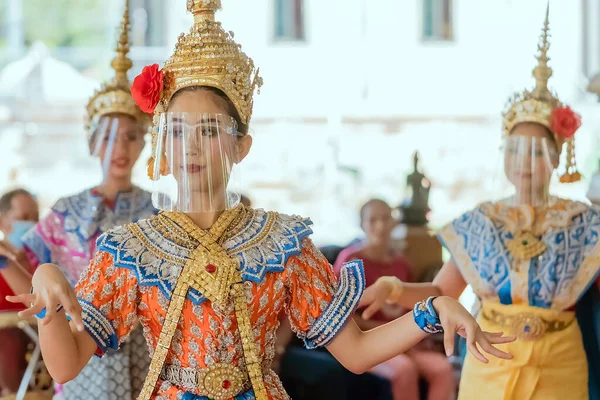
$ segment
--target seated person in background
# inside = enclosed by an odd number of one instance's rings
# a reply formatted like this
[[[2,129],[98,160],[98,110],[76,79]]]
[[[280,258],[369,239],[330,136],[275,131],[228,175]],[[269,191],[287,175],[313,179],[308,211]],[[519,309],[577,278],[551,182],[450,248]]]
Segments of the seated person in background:
[[[39,219],[38,206],[32,195],[24,189],[16,189],[4,194],[0,199],[0,230],[4,235],[0,246],[21,247],[21,238]],[[0,396],[6,396],[17,392],[26,367],[26,362],[25,358],[29,339],[25,332],[16,326],[0,329]],[[0,312],[15,312],[24,309],[24,305],[11,303],[5,300],[6,295],[15,295],[0,274]],[[0,259],[0,268],[6,266],[6,259]]]
[[[334,266],[334,270],[337,275],[343,263],[355,259],[362,259],[364,263],[365,281],[367,287],[373,284],[382,276],[392,276],[404,281],[411,281],[411,267],[407,260],[399,254],[394,254],[391,242],[391,233],[395,225],[391,209],[387,203],[381,200],[373,199],[364,204],[360,212],[361,226],[366,235],[366,239],[359,245],[352,245],[342,251],[338,257]],[[390,380],[394,400],[419,400],[419,378],[423,377],[428,383],[428,400],[448,400],[454,398],[456,387],[451,364],[443,354],[432,351],[421,350],[417,347],[409,351],[375,367],[371,372]],[[368,320],[362,319],[358,311],[355,316],[355,320],[362,330],[371,329],[395,319],[407,311],[395,305],[389,305]]]

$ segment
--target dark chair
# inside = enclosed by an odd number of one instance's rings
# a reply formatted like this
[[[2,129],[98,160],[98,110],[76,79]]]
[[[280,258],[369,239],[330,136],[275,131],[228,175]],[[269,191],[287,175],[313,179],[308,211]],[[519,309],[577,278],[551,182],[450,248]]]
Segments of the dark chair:
[[[308,350],[295,346],[290,346],[282,360],[280,377],[284,386],[289,395],[295,400],[361,400],[365,399],[378,400],[392,400],[390,385],[388,381],[371,374],[355,375],[347,370],[332,356],[327,351]]]
[[[339,254],[344,248],[344,247],[333,245],[328,245],[330,246],[326,246],[319,248],[319,249],[331,265],[335,264],[335,262]]]

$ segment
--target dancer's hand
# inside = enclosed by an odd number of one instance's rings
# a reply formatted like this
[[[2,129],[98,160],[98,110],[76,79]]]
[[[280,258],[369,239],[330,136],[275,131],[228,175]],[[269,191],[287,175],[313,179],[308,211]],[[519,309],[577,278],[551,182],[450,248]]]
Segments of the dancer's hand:
[[[46,315],[40,320],[43,325],[49,324],[55,316],[58,308],[61,305],[72,320],[79,331],[83,331],[84,327],[81,315],[82,309],[76,297],[73,289],[63,274],[57,266],[53,264],[44,264],[39,266],[33,276],[32,281],[33,293],[29,294],[23,294],[16,296],[7,296],[7,300],[14,303],[19,303],[30,304],[30,307],[23,311],[19,312],[19,316],[25,319],[30,318],[40,313],[46,308]]]
[[[449,297],[442,296],[434,299],[432,304],[437,313],[444,331],[444,345],[447,356],[454,354],[454,345],[455,333],[466,339],[468,349],[480,362],[487,363],[488,359],[481,353],[477,345],[485,352],[496,357],[504,359],[512,359],[513,356],[496,348],[492,345],[507,343],[515,341],[516,337],[505,337],[502,332],[493,333],[482,331],[475,319],[459,302]]]
[[[385,304],[393,300],[391,297],[394,292],[401,292],[401,287],[402,283],[398,278],[385,276],[380,278],[372,285],[366,288],[359,303],[358,308],[366,307],[362,314],[363,319],[368,320],[379,311],[387,305]]]

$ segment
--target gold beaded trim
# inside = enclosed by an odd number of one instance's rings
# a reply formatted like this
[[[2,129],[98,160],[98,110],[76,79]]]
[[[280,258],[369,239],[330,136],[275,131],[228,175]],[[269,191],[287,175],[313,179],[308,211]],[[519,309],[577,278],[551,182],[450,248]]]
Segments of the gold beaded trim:
[[[248,211],[245,206],[241,205],[238,206],[241,210],[238,215],[227,229],[223,235],[219,239],[217,244],[222,245],[233,236],[235,232],[237,232],[241,230],[243,226],[243,222],[247,220]]]
[[[247,303],[243,283],[238,270],[239,281],[233,285],[231,292],[234,297],[235,309],[239,332],[242,339],[242,345],[247,369],[254,393],[257,400],[268,400],[267,392],[265,387],[262,373],[261,360],[252,331],[250,318],[250,314]]]
[[[175,223],[170,219],[165,217],[160,213],[161,218],[150,219],[149,222],[155,230],[170,241],[188,249],[192,250],[196,248],[198,244],[196,240],[180,226]]]
[[[149,371],[137,400],[150,400],[163,366],[174,335],[176,331],[178,322],[183,308],[190,282],[191,272],[195,268],[193,256],[186,264],[171,295],[171,299],[165,320],[150,364]],[[194,253],[203,251],[200,245]]]
[[[182,264],[182,260],[165,251],[164,251],[157,246],[150,242],[150,241],[139,226],[138,224],[130,224],[125,227],[134,237],[141,241],[144,247],[151,253],[159,259],[162,259],[168,261],[173,264],[180,265]],[[160,216],[155,219],[160,219]]]
[[[252,238],[247,242],[237,248],[236,252],[240,253],[252,247],[258,243],[262,242],[266,236],[270,233],[278,215],[278,213],[274,212],[267,212],[267,220],[264,227],[261,232],[261,233],[257,235]]]

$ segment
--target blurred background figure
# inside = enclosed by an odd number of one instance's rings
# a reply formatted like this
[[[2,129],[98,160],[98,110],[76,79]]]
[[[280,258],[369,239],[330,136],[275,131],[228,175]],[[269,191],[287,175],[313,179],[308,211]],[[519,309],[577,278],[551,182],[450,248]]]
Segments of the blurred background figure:
[[[0,231],[3,237],[0,246],[8,246],[16,248],[22,248],[21,238],[39,219],[38,206],[33,196],[27,191],[23,189],[13,189],[0,197]],[[26,354],[28,345],[30,341],[27,335],[19,328],[15,326],[0,329],[0,394],[4,396],[16,393],[26,367]],[[13,315],[25,307],[5,301],[5,296],[14,294],[0,274],[0,315]],[[6,265],[6,259],[0,259],[0,268]],[[16,321],[16,317],[10,319]]]
[[[392,215],[392,209],[385,201],[373,199],[365,203],[360,210],[361,226],[366,235],[365,239],[362,243],[351,245],[340,253],[334,267],[335,271],[338,275],[343,263],[356,259],[362,259],[364,263],[366,285],[370,286],[383,276],[396,277],[405,282],[413,282],[411,266],[404,257],[392,248],[391,232],[397,224]],[[419,383],[420,378],[426,380],[429,400],[448,400],[454,398],[456,387],[452,366],[444,354],[427,348],[427,344],[421,344],[405,354],[396,357],[374,368],[372,372],[391,381],[393,400],[420,400]],[[355,319],[362,330],[372,329],[399,317],[408,311],[397,305],[388,305],[369,319],[363,319],[360,312],[356,312]]]
[[[121,0],[122,15],[115,56],[111,64],[114,76],[105,82],[89,99],[86,109],[87,117],[84,125],[88,146],[82,150],[101,165],[102,177],[100,182],[74,195],[60,198],[53,206],[50,212],[22,236],[24,251],[20,249],[16,254],[22,259],[18,264],[9,259],[7,267],[2,270],[2,275],[14,291],[20,293],[28,292],[31,287],[31,275],[21,268],[32,270],[41,264],[50,263],[57,264],[70,284],[74,286],[95,252],[96,241],[101,234],[109,229],[152,216],[156,211],[152,204],[151,194],[132,183],[133,169],[143,150],[151,118],[136,105],[131,95],[127,71],[131,68],[129,35],[130,25],[130,13],[129,0]],[[142,333],[140,328],[133,331],[124,345],[123,352],[109,354],[103,358],[93,358],[78,376],[63,385],[57,386],[57,391],[65,400],[96,399],[112,400],[137,397],[148,370],[150,360]],[[95,177],[89,176],[86,183],[94,182]]]
[[[600,386],[597,370],[599,364],[600,272],[599,255],[600,210],[586,203],[560,196],[554,189],[553,181],[571,185],[581,180],[575,153],[582,118],[557,95],[548,80],[555,72],[549,63],[550,37],[549,29],[550,9],[548,5],[535,56],[537,62],[532,72],[534,86],[513,94],[501,115],[504,143],[500,167],[503,177],[498,183],[512,187],[511,196],[490,199],[458,217],[439,231],[439,239],[452,255],[431,284],[406,283],[398,279],[381,279],[365,291],[360,303],[367,307],[365,313],[383,309],[390,303],[412,308],[416,302],[431,296],[459,297],[469,284],[476,293],[480,306],[476,313],[483,329],[489,332],[509,332],[518,339],[503,347],[516,357],[510,362],[494,362],[478,365],[467,354],[462,370],[459,400],[478,399],[485,393],[488,399],[574,399],[581,400],[600,399]],[[594,198],[592,189],[588,196]]]

